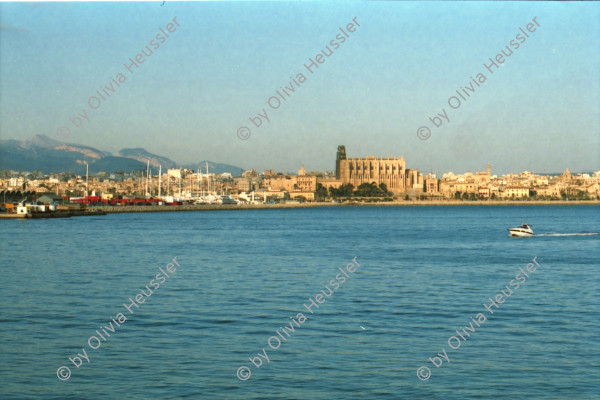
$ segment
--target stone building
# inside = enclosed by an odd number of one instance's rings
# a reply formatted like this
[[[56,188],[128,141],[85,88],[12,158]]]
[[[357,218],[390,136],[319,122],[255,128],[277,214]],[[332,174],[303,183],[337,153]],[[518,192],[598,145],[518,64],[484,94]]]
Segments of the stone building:
[[[437,177],[433,174],[428,174],[425,178],[424,188],[426,193],[435,194],[439,193],[439,183]]]
[[[485,183],[489,183],[491,178],[491,166],[488,162],[487,167],[487,171],[485,172],[476,171],[475,178],[474,176],[475,183],[480,184]]]
[[[311,175],[307,175],[303,164],[301,168],[298,172],[297,183],[297,187],[299,191],[312,192],[316,191],[316,183],[317,181],[316,176]]]
[[[365,158],[346,158],[345,146],[338,146],[336,161],[336,179],[341,181],[344,184],[352,184],[355,189],[364,183],[374,183],[378,186],[383,182],[389,191],[396,193],[401,193],[411,191],[423,192],[423,176],[416,170],[406,169],[406,164],[403,157],[397,158],[392,157],[388,158],[377,158],[374,156],[368,156]]]
[[[303,165],[298,172],[298,176],[280,175],[265,175],[263,179],[263,187],[275,190],[283,190],[289,192],[312,192],[316,191],[317,181],[317,177],[313,175],[307,175]]]
[[[278,175],[274,176],[266,177],[263,180],[263,187],[267,189],[274,190],[282,190],[290,192],[296,189],[295,186],[297,187],[297,181],[296,177],[283,175]]]
[[[242,177],[236,177],[238,178],[234,178],[234,182],[236,189],[240,192],[248,192],[252,190],[252,182],[250,178]]]
[[[504,197],[511,197],[509,198],[517,197],[515,198],[529,197],[530,193],[530,189],[527,187],[522,186],[518,186],[514,185],[516,186],[510,186],[506,187],[504,194]]]

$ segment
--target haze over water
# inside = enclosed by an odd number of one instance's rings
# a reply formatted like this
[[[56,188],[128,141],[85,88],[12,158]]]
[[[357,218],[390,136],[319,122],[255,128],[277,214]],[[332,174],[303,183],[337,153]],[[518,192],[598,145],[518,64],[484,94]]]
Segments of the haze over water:
[[[598,206],[468,207],[331,207],[299,209],[117,214],[98,217],[4,222],[1,238],[3,245],[0,332],[1,398],[88,399],[106,398],[349,399],[455,399],[478,398],[511,399],[594,399],[600,394],[599,299],[600,236],[549,236],[510,238],[505,228],[531,223],[536,233],[568,233],[599,232]],[[540,266],[491,316],[483,307],[536,256]],[[176,256],[181,266],[130,316],[123,306],[146,286]],[[304,308],[355,256],[360,266],[312,315]],[[456,350],[450,350],[447,340],[481,311],[489,318]],[[308,318],[276,351],[269,347],[267,340],[302,311]],[[87,340],[123,311],[128,319],[95,350],[89,348]],[[450,360],[437,369],[429,360],[445,347]],[[90,360],[77,368],[68,360],[85,348]],[[264,350],[271,361],[257,368],[248,360]],[[67,365],[73,373],[68,381],[58,380],[56,370]],[[415,373],[421,365],[431,368],[431,378],[422,382]],[[235,371],[243,365],[250,367],[252,377],[242,382]]]

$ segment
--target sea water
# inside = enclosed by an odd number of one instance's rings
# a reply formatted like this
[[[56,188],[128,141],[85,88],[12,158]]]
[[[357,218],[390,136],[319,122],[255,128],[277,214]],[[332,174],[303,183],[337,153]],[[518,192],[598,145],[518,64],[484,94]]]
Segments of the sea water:
[[[0,300],[0,399],[192,398],[196,399],[597,399],[600,394],[600,235],[572,235],[600,232],[599,206],[523,206],[469,206],[401,207],[379,206],[260,210],[114,214],[63,219],[3,221]],[[522,238],[509,237],[506,228],[530,224],[537,236]]]

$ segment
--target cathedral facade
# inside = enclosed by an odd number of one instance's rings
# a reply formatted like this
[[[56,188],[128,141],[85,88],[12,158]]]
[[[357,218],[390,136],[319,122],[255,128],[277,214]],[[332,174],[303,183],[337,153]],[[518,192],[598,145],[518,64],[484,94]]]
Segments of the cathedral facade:
[[[363,183],[374,183],[378,186],[383,182],[389,191],[396,193],[415,192],[423,192],[423,176],[416,170],[407,169],[404,157],[396,158],[392,157],[388,158],[377,158],[373,156],[368,156],[365,158],[346,158],[345,146],[338,146],[336,161],[336,179],[341,181],[344,184],[352,184],[355,189]]]

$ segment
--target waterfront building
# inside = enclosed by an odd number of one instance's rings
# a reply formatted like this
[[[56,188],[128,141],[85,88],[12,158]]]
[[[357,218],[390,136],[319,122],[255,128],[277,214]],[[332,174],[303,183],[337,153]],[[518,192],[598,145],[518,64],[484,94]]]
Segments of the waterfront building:
[[[297,189],[297,178],[295,177],[284,175],[278,175],[274,176],[263,177],[263,187],[267,189],[274,190],[282,190],[290,192]]]
[[[460,192],[461,194],[468,193],[479,194],[479,186],[472,180],[458,179],[460,180],[442,180],[439,184],[439,189],[442,194],[446,197],[453,197],[455,193]]]
[[[487,172],[482,172],[476,171],[476,173],[474,179],[476,183],[480,184],[485,183],[489,183],[491,178],[491,166],[488,162],[487,168]]]
[[[439,193],[439,182],[435,175],[433,174],[429,174],[425,177],[424,181],[424,185],[425,193],[431,194],[435,194]]]
[[[439,191],[446,197],[451,198],[455,196],[455,193],[460,192],[461,195],[465,194],[474,195],[485,198],[497,196],[499,192],[497,185],[499,181],[494,181],[495,185],[492,186],[491,165],[487,163],[487,172],[476,171],[474,175],[472,172],[467,172],[461,175],[456,175],[451,172],[444,174],[442,179],[439,184]]]
[[[4,191],[0,191],[0,202],[14,204],[27,202],[31,202],[37,195],[35,191],[20,191],[6,190]]]
[[[289,192],[289,195],[290,199],[294,199],[300,197],[304,198],[308,201],[314,201],[315,199],[315,192],[313,191],[292,191],[294,192]]]
[[[312,175],[307,175],[303,164],[301,168],[298,172],[297,183],[297,190],[307,192],[316,192],[316,184],[317,180],[316,176]]]
[[[530,189],[528,187],[520,186],[509,186],[505,188],[504,197],[516,198],[529,197],[530,193]]]
[[[59,196],[54,193],[48,192],[50,193],[40,193],[39,192],[34,201],[38,204],[63,204],[63,198]]]
[[[411,191],[423,192],[423,176],[416,170],[406,169],[405,159],[402,157],[377,158],[374,156],[368,156],[365,158],[347,158],[346,153],[345,146],[338,146],[336,160],[336,179],[340,180],[342,184],[352,184],[355,189],[364,183],[385,184],[388,190],[395,193],[401,193]]]
[[[252,183],[251,179],[244,177],[240,177],[242,178],[235,178],[234,180],[236,189],[240,192],[248,192],[252,190]]]
[[[23,185],[25,182],[23,177],[15,177],[13,178],[9,178],[8,188],[9,190],[20,189],[24,186]]]
[[[313,192],[316,190],[317,177],[313,175],[307,175],[303,165],[296,176],[279,174],[277,175],[265,175],[263,179],[263,187],[275,190],[284,190],[290,192],[294,191]]]
[[[486,198],[490,198],[491,196],[491,188],[489,187],[479,187],[478,189],[478,193],[479,197]]]
[[[265,174],[263,180],[263,187],[266,189],[284,191],[288,193],[290,198],[301,197],[311,201],[315,199],[315,193],[317,185],[317,177],[314,175],[307,175],[303,165],[298,172],[298,176],[293,176],[280,174],[276,175],[270,174]]]
[[[536,188],[537,195],[540,196],[559,198],[561,196],[559,187],[556,185],[546,185],[548,186],[544,186]]]
[[[584,187],[585,191],[589,194],[596,195],[600,194],[600,184],[597,182],[593,183],[592,183]]]

